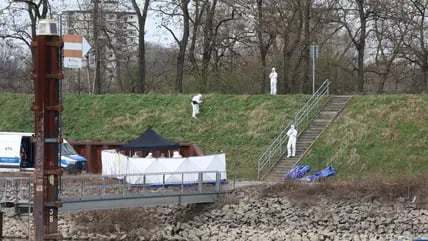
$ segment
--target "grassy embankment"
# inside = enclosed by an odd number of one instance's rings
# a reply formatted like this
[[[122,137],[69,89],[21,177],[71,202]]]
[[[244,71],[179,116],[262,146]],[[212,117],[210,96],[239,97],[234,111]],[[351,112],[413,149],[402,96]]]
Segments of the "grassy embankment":
[[[274,97],[267,95],[249,96],[215,95],[205,96],[200,119],[196,120],[191,118],[190,95],[102,95],[98,96],[78,95],[64,96],[63,135],[70,140],[97,140],[126,142],[136,137],[150,126],[166,138],[171,140],[198,143],[206,154],[226,152],[228,174],[244,179],[254,179],[256,175],[256,166],[257,160],[266,148],[288,122],[292,116],[303,104],[307,96],[278,96]],[[312,164],[312,170],[319,170],[331,162],[338,172],[338,177],[359,178],[372,176],[385,177],[404,175],[411,176],[428,172],[428,95],[391,95],[389,96],[355,96],[342,114],[342,116],[325,131],[303,162]],[[31,95],[0,94],[0,131],[33,131],[33,113],[30,109],[33,100]]]
[[[81,95],[64,95],[63,130],[63,136],[70,140],[94,140],[126,142],[143,133],[146,128],[151,127],[165,138],[176,141],[197,143],[201,147],[205,154],[226,153],[228,175],[244,179],[256,179],[256,174],[257,161],[266,148],[287,124],[295,113],[304,103],[308,96],[298,95],[273,96],[267,95],[248,96],[244,95],[222,95],[212,94],[204,96],[200,117],[197,121],[191,117],[190,95],[133,95],[101,95],[97,96]],[[0,131],[33,131],[33,113],[30,109],[34,97],[30,95],[0,94]]]
[[[361,178],[376,178],[387,179],[400,176],[414,176],[427,173],[428,167],[428,95],[396,95],[382,96],[358,96],[354,97],[342,114],[341,118],[332,124],[323,134],[303,162],[311,164],[314,170],[318,170],[331,163],[338,172],[338,176],[350,179]]]

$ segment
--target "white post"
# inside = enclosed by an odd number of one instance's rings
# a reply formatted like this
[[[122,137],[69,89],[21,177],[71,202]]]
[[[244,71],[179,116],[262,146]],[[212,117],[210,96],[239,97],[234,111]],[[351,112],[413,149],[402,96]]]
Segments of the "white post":
[[[313,44],[311,45],[310,46],[310,55],[312,59],[312,82],[313,96],[315,93],[315,61],[318,56],[318,45],[314,44]]]
[[[315,93],[315,47],[313,44],[313,51],[314,53],[312,57],[312,81],[313,83],[312,82],[313,88],[312,88],[313,90],[313,96]]]

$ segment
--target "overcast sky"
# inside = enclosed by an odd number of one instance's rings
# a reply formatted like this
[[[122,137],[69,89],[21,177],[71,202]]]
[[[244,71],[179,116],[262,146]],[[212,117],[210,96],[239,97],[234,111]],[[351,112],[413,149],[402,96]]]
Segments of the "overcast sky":
[[[149,11],[148,17],[146,21],[146,33],[145,40],[148,42],[159,44],[163,46],[171,46],[176,47],[175,42],[170,33],[164,29],[158,27],[160,24],[160,18],[156,16],[153,12]],[[69,10],[77,10],[78,8],[77,1],[65,1],[51,0],[51,4],[53,5],[53,11],[59,12]],[[3,0],[0,0],[0,13],[2,15],[1,10],[7,6],[7,1]],[[16,4],[24,5],[24,3],[13,3]],[[26,19],[25,21],[30,21]]]

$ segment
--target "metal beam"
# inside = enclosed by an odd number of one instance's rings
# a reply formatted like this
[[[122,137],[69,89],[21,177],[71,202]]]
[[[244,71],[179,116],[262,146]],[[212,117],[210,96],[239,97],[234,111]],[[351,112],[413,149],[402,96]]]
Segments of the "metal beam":
[[[151,206],[173,204],[182,205],[180,204],[201,203],[211,203],[216,202],[218,198],[224,195],[219,193],[208,193],[204,194],[198,193],[187,195],[173,195],[163,196],[157,195],[147,196],[143,196],[131,198],[114,198],[98,200],[87,200],[63,201],[63,205],[59,210],[62,212],[67,212],[89,210],[111,209],[120,208],[140,207],[145,206]]]
[[[60,102],[60,79],[63,77],[60,58],[63,41],[59,36],[51,35],[37,35],[32,44],[35,55],[35,61],[33,74],[35,93],[35,99],[33,107],[35,124],[35,132],[33,140],[35,143],[35,158],[34,183],[35,190],[34,197],[34,216],[35,240],[39,241],[46,240],[55,240],[59,237],[58,232],[58,207],[62,205],[58,200],[58,191],[59,177],[63,173],[59,165],[58,146],[61,140],[60,135],[60,113],[62,109]],[[54,143],[50,140],[59,140]]]

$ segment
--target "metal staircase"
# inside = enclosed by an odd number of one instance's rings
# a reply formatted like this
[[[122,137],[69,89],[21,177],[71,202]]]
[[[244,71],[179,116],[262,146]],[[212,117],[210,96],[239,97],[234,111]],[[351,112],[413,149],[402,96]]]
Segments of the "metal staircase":
[[[304,130],[318,114],[320,112],[320,108],[323,108],[325,104],[328,99],[330,82],[329,80],[325,80],[316,92],[307,100],[305,104],[301,109],[284,129],[280,133],[275,139],[267,148],[263,154],[262,154],[257,163],[257,175],[259,180],[264,179],[270,172],[276,165],[286,152],[286,146],[288,139],[287,132],[291,125],[295,125],[298,130]]]
[[[298,163],[311,148],[312,146],[322,133],[328,126],[339,114],[350,100],[352,98],[349,96],[331,96],[328,101],[326,105],[319,113],[316,118],[311,121],[309,125],[299,136],[297,140],[296,156],[292,158],[286,158],[286,155],[284,155],[265,178],[264,180],[268,182],[278,182],[284,180],[284,176],[292,167]]]

